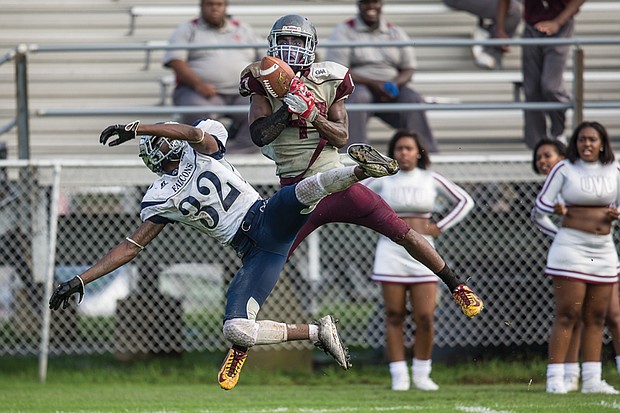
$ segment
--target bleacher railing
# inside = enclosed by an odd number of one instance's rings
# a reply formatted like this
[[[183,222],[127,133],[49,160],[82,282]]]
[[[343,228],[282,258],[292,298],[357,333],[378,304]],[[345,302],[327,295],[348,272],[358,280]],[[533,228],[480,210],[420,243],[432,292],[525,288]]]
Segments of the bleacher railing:
[[[200,44],[189,44],[169,45],[140,43],[136,44],[35,45],[20,45],[0,58],[0,64],[11,60],[15,61],[16,107],[16,118],[0,128],[0,133],[6,132],[17,125],[18,153],[20,159],[29,159],[29,117],[34,116],[42,117],[61,116],[71,117],[84,116],[97,116],[125,114],[142,115],[171,115],[183,113],[237,113],[246,111],[248,106],[186,106],[164,107],[147,106],[119,108],[66,108],[62,109],[46,108],[30,109],[27,84],[28,62],[27,56],[31,53],[94,52],[145,51],[179,49],[198,49],[219,48],[223,49],[246,48],[264,49],[266,44],[226,45]],[[513,45],[518,46],[536,44],[572,45],[574,49],[572,57],[573,82],[572,101],[567,103],[549,102],[472,103],[392,104],[347,104],[347,111],[363,111],[371,109],[377,112],[387,112],[405,110],[417,111],[440,110],[538,110],[571,109],[573,114],[572,125],[578,124],[583,118],[584,109],[601,109],[620,108],[620,101],[586,101],[584,97],[584,45],[620,45],[620,37],[597,37],[593,38],[550,39],[498,39],[480,40],[458,39],[422,39],[403,42],[321,42],[320,48],[341,47],[386,46],[445,47],[456,46],[469,47],[476,44],[493,46],[504,45]]]

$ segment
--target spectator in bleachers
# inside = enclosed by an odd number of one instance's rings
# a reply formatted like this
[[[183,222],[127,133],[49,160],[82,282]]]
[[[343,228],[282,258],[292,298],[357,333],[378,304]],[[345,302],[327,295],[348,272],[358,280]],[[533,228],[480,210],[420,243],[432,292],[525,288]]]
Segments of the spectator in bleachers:
[[[478,23],[473,32],[473,38],[476,40],[483,40],[496,37],[495,23],[498,0],[443,0],[445,5],[455,10],[466,11],[478,18]],[[508,46],[499,47],[475,45],[471,48],[475,63],[479,68],[490,69],[501,68],[502,62],[503,54],[509,50]],[[521,20],[522,6],[520,0],[511,0],[506,17],[503,35],[509,38],[513,37]]]
[[[239,73],[249,64],[259,58],[256,49],[248,49],[189,49],[168,50],[165,54],[163,61],[164,66],[170,68],[175,72],[177,84],[173,94],[173,101],[175,106],[191,106],[206,105],[210,106],[233,105],[248,105],[250,100],[238,94],[238,85]],[[207,44],[254,44],[259,41],[252,28],[247,24],[234,19],[227,15],[228,0],[200,0],[201,17],[180,24],[169,39],[170,44],[188,43]],[[229,153],[247,153],[256,152],[256,147],[251,141],[248,127],[247,112],[225,115],[231,120]],[[182,115],[180,121],[187,124],[192,124],[196,120],[208,114],[195,113]]]
[[[545,274],[552,277],[555,313],[549,339],[546,392],[564,394],[570,390],[565,379],[569,360],[569,345],[574,334],[578,333],[581,324],[582,393],[618,394],[619,392],[603,380],[601,358],[604,322],[614,288],[618,281],[618,257],[612,234],[614,225],[620,215],[620,174],[607,131],[599,122],[581,122],[572,134],[565,159],[558,162],[548,174],[542,189],[536,199],[536,213],[553,214],[560,194],[566,210],[548,253]]]
[[[417,64],[413,47],[380,47],[328,48],[326,60],[336,62],[348,67],[356,88],[348,99],[348,103],[424,103],[424,98],[411,87],[413,75]],[[358,15],[336,26],[329,39],[333,41],[371,42],[390,41],[408,41],[409,37],[403,29],[387,21],[381,16],[383,0],[358,0]],[[376,116],[396,129],[416,130],[422,135],[425,147],[431,152],[437,152],[438,148],[424,111],[373,112],[369,111],[350,111],[349,116],[349,131],[350,143],[367,142],[367,122],[370,116]]]
[[[432,366],[431,360],[434,338],[434,315],[437,302],[437,283],[439,279],[431,270],[408,254],[406,249],[382,235],[377,244],[371,280],[381,283],[385,311],[386,345],[389,368],[392,379],[392,390],[401,391],[409,390],[412,381],[415,388],[427,391],[437,391],[439,387],[430,377]],[[389,156],[397,160],[401,170],[395,175],[383,178],[366,181],[366,185],[382,197],[410,227],[419,233],[434,247],[434,238],[461,221],[474,208],[474,201],[463,189],[439,174],[430,170],[430,158],[422,143],[420,135],[414,131],[398,130],[391,139],[388,145]],[[404,334],[408,300],[411,304],[415,331],[415,338],[410,376],[406,359]],[[437,208],[439,200],[445,200],[450,205],[436,222],[431,220],[431,215]]]
[[[522,45],[522,60],[523,86],[526,102],[557,102],[570,103],[571,97],[564,84],[563,75],[571,46],[567,45]],[[524,0],[523,8],[524,26],[522,37],[526,39],[559,38],[572,38],[574,31],[574,17],[585,0]],[[545,111],[535,110],[524,110],[524,140],[529,148],[534,148],[537,142],[543,139],[549,138],[566,142],[565,132],[566,109]],[[506,18],[511,0],[499,0],[497,11],[496,32],[498,37],[506,37]],[[546,117],[549,116],[550,126],[548,133]]]

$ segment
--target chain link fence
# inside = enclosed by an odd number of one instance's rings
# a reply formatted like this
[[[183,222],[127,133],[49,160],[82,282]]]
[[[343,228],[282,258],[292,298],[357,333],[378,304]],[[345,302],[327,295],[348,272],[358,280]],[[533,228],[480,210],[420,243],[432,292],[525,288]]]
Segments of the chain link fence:
[[[0,355],[36,355],[46,343],[47,284],[52,275],[54,286],[85,269],[139,226],[139,200],[154,177],[141,163],[14,163],[0,161],[0,288]],[[458,183],[471,194],[477,205],[464,222],[437,238],[437,249],[457,273],[462,275],[485,302],[486,310],[474,319],[466,319],[442,283],[436,318],[436,345],[441,347],[545,344],[553,315],[550,282],[543,274],[549,240],[534,228],[528,217],[542,179],[532,173],[528,157],[443,158],[438,156],[432,168]],[[230,248],[224,248],[205,236],[182,225],[170,225],[131,263],[87,286],[83,304],[51,313],[49,333],[49,354],[80,354],[111,353],[123,355],[201,350],[223,350],[228,346],[221,333],[226,287],[241,262]],[[340,319],[341,334],[348,345],[375,350],[384,346],[382,301],[379,286],[369,281],[377,235],[367,229],[344,224],[330,224],[319,229],[295,252],[258,317],[290,322],[308,322],[330,312]],[[265,197],[277,190],[272,164],[235,163]],[[288,348],[304,348],[310,345],[306,342],[287,343]]]

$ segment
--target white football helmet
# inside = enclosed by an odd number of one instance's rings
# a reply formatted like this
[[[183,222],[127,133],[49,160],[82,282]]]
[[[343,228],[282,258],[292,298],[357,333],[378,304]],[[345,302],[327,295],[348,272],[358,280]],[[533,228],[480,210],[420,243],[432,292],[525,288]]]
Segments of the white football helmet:
[[[273,25],[268,38],[269,46],[267,52],[268,55],[276,57],[287,63],[296,71],[306,68],[312,64],[315,60],[315,52],[318,41],[317,33],[314,25],[309,19],[303,16],[295,14],[290,14],[279,18]],[[278,44],[279,37],[292,36],[301,38],[303,45]]]
[[[170,161],[176,161],[180,160],[181,154],[186,144],[186,141],[175,140],[160,136],[145,135],[140,137],[139,148],[139,156],[148,168],[159,175],[163,174],[163,169],[166,163]],[[178,122],[164,122],[167,124],[174,124]]]

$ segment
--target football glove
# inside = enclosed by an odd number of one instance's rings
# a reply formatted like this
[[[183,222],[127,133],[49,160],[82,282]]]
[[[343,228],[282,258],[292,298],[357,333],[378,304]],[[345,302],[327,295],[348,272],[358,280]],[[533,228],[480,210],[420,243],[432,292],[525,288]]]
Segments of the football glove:
[[[109,126],[103,130],[100,136],[100,144],[106,145],[107,141],[113,136],[117,135],[118,138],[109,142],[110,147],[119,145],[125,142],[136,138],[137,134],[136,132],[140,124],[140,120],[136,120],[126,125],[118,124]]]
[[[307,91],[307,93],[302,95],[298,93],[287,93],[283,99],[283,102],[287,104],[289,112],[296,114],[300,117],[310,122],[313,122],[319,114],[314,98],[311,92]]]
[[[79,296],[78,305],[82,302],[84,295],[84,284],[82,280],[79,276],[76,276],[68,281],[62,283],[56,288],[49,301],[49,308],[52,310],[56,310],[62,305],[63,310],[69,306],[69,301],[72,295],[79,292],[80,298]]]
[[[308,91],[307,87],[301,78],[301,72],[298,72],[292,80],[289,86],[289,93],[298,93],[302,95],[305,95]]]

